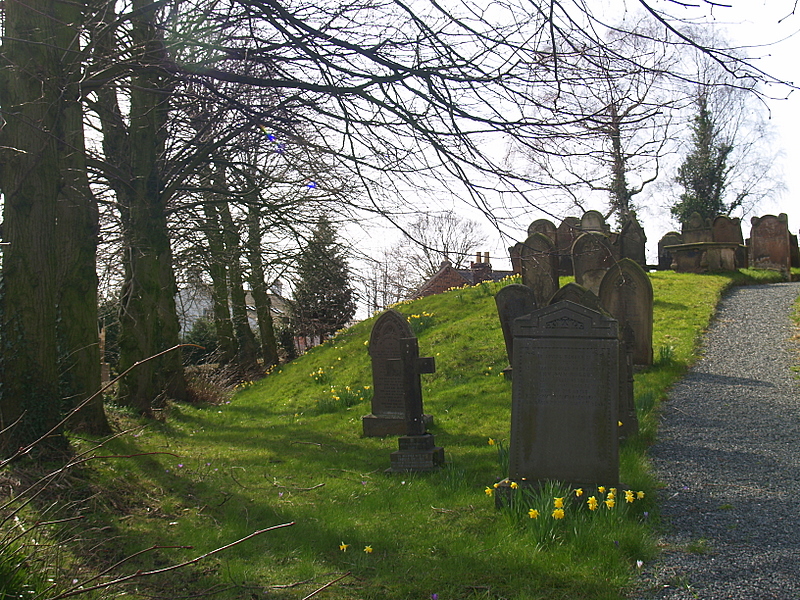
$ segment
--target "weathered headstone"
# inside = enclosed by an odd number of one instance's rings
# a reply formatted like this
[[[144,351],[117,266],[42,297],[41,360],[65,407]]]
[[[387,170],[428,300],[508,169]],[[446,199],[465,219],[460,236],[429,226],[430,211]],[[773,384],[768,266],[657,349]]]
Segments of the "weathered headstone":
[[[495,300],[503,334],[510,366],[513,360],[513,345],[512,324],[515,319],[533,312],[537,307],[533,291],[527,286],[519,284],[510,284],[499,290],[495,296]]]
[[[538,306],[545,305],[554,292],[558,289],[558,262],[555,245],[551,239],[542,233],[534,233],[525,241],[521,250],[522,262],[522,283],[532,289]]]
[[[541,233],[546,236],[555,244],[557,239],[557,230],[555,225],[547,219],[537,219],[530,224],[527,231],[528,238],[536,233]]]
[[[548,304],[554,304],[566,300],[598,312],[603,312],[604,310],[601,305],[599,297],[593,292],[574,282],[569,282],[558,290],[553,295]]]
[[[557,229],[557,233],[556,246],[559,259],[559,275],[573,275],[573,268],[571,254],[571,249],[574,242],[581,233],[580,228],[580,219],[576,217],[566,217],[560,224]]]
[[[653,288],[649,277],[639,265],[630,259],[622,259],[608,270],[600,284],[599,293],[600,302],[604,309],[619,322],[621,329],[629,325],[633,333],[634,339],[633,364],[651,366],[653,362],[652,338],[653,334]]]
[[[616,241],[619,250],[617,254],[619,258],[629,258],[638,264],[643,267],[647,265],[646,256],[646,243],[647,239],[644,230],[636,218],[635,213],[631,212],[623,223]]]
[[[420,374],[435,372],[434,358],[430,357],[420,358],[417,337],[400,339],[400,359],[390,360],[389,371],[399,371],[405,395],[405,412],[406,434],[399,438],[399,450],[391,453],[390,458],[391,466],[386,472],[421,472],[435,470],[444,465],[444,449],[435,445],[433,434],[427,433],[422,406],[422,394]]]
[[[577,238],[572,247],[572,256],[575,281],[579,284],[597,294],[599,290],[600,283],[607,270],[616,262],[613,253],[609,239],[605,235],[594,232],[587,232]]]
[[[683,223],[681,235],[682,239],[682,243],[689,244],[699,242],[713,242],[711,224],[709,220],[703,219],[699,213],[695,212],[689,218],[687,222]]]
[[[597,232],[606,235],[610,235],[610,228],[607,224],[603,215],[598,211],[594,210],[590,210],[585,212],[581,218],[580,227],[581,231],[586,232]]]
[[[740,219],[736,218],[731,218],[725,215],[719,215],[712,221],[712,238],[714,242],[724,242],[733,243],[739,245],[734,250],[734,258],[731,264],[725,263],[720,265],[720,270],[734,270],[747,266],[747,253],[742,232]]]
[[[779,216],[769,215],[762,217],[755,217],[751,218],[750,243],[750,267],[757,269],[777,270],[789,274],[791,263],[790,244],[788,224],[788,216],[782,212]]]
[[[369,353],[371,358],[373,382],[372,413],[362,417],[363,435],[367,437],[406,435],[408,429],[406,419],[408,391],[403,372],[396,363],[403,357],[405,339],[415,338],[407,319],[403,314],[396,310],[388,309],[374,323],[369,342]],[[433,417],[424,416],[429,424]]]
[[[522,241],[518,243],[511,247],[509,247],[509,251],[510,261],[512,265],[512,270],[514,274],[518,275],[522,275],[522,258],[521,254],[523,245]]]
[[[683,242],[681,235],[677,232],[672,231],[665,234],[658,243],[658,270],[668,270],[672,268],[673,259],[673,255],[670,250],[664,249],[668,246],[672,246],[682,244]]]
[[[514,336],[511,437],[509,455],[509,479],[518,482],[559,481],[576,486],[616,485],[619,477],[618,430],[618,407],[620,376],[618,323],[605,315],[568,301],[562,301],[515,320],[513,330]]]

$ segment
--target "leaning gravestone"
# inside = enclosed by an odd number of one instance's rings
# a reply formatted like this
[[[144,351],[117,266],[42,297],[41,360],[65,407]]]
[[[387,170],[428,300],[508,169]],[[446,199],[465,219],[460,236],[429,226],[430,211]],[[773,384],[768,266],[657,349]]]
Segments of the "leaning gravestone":
[[[400,339],[401,355],[399,359],[390,361],[389,369],[399,371],[405,395],[405,410],[406,434],[399,438],[399,450],[391,453],[390,458],[391,466],[386,472],[420,472],[436,470],[444,465],[444,449],[435,445],[434,435],[427,433],[422,406],[422,394],[420,374],[435,372],[434,358],[430,357],[420,358],[417,337]]]
[[[609,239],[603,233],[589,232],[583,234],[577,238],[572,247],[572,257],[575,281],[579,284],[597,294],[599,290],[600,283],[607,270],[616,263]]]
[[[363,436],[368,437],[397,436],[406,434],[408,430],[406,419],[406,404],[407,392],[402,370],[397,367],[397,362],[402,358],[404,350],[403,340],[415,338],[407,319],[403,314],[396,310],[388,309],[374,323],[369,342],[369,353],[371,358],[373,381],[372,413],[362,418]],[[424,418],[428,424],[433,421],[431,415],[425,415]]]
[[[532,289],[538,306],[545,305],[554,292],[558,289],[558,262],[555,245],[551,239],[542,233],[533,233],[524,243],[521,251],[522,277],[522,283]]]
[[[511,436],[509,455],[509,480],[522,484],[536,485],[546,481],[558,481],[577,486],[617,485],[619,477],[618,401],[620,379],[618,322],[605,315],[568,301],[562,301],[515,320],[513,330],[514,337]]]
[[[630,259],[622,259],[608,270],[600,284],[599,293],[600,302],[605,310],[620,323],[620,329],[629,325],[633,333],[634,339],[633,364],[649,366],[653,363],[652,339],[653,335],[653,288],[649,277],[639,265]]]
[[[537,307],[533,291],[527,286],[519,284],[510,284],[499,290],[495,296],[495,300],[504,338],[509,364],[513,363],[513,343],[512,326],[515,319],[533,312]],[[506,373],[510,372],[509,368]]]
[[[753,217],[751,221],[750,242],[750,267],[757,269],[775,270],[789,274],[791,265],[791,255],[788,225],[788,216],[782,212],[779,216],[769,215],[762,217]]]
[[[568,276],[573,275],[573,268],[571,256],[571,249],[574,242],[581,233],[580,228],[580,219],[576,217],[566,217],[557,228],[556,237],[556,247],[559,259],[559,275],[563,275]]]
[[[528,238],[536,233],[541,233],[546,236],[555,244],[557,237],[557,230],[555,225],[547,219],[538,219],[533,221],[528,228],[527,232]]]

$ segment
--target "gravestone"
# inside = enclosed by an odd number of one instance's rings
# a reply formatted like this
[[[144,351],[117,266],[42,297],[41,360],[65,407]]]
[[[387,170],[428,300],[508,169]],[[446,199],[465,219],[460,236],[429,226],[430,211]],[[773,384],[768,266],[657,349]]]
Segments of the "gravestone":
[[[548,304],[554,304],[566,300],[585,307],[602,313],[604,309],[602,308],[599,297],[589,290],[574,282],[569,282],[558,290],[551,298]]]
[[[596,294],[599,292],[600,283],[607,270],[616,263],[610,242],[605,235],[594,232],[583,233],[577,238],[572,247],[572,257],[574,274],[576,282]]]
[[[658,242],[658,270],[667,270],[672,269],[673,255],[671,251],[666,249],[666,247],[682,244],[683,242],[681,235],[678,232],[672,231],[665,234]]]
[[[385,472],[422,472],[435,470],[444,465],[444,449],[435,445],[434,435],[427,433],[422,406],[422,394],[420,374],[435,372],[434,358],[430,357],[420,358],[417,337],[400,339],[400,358],[389,361],[389,371],[400,375],[405,396],[405,412],[406,434],[399,438],[399,450],[391,453],[390,458],[391,467]]]
[[[634,338],[633,361],[635,365],[651,366],[653,362],[652,338],[653,334],[653,288],[649,277],[639,265],[630,259],[622,259],[608,270],[600,284],[599,295],[601,304],[608,313],[619,322],[620,328],[630,325]]]
[[[522,241],[518,243],[508,249],[509,251],[510,261],[512,265],[512,272],[516,275],[522,275],[522,258],[521,254],[523,245]]]
[[[712,232],[710,220],[703,219],[699,213],[695,212],[690,215],[687,222],[683,223],[681,234],[683,244],[690,244],[698,242],[709,242],[713,241],[712,236]]]
[[[557,239],[557,230],[555,225],[547,219],[537,219],[529,225],[527,232],[528,237],[530,237],[536,233],[541,233],[546,236],[555,244]]]
[[[544,306],[558,287],[558,276],[557,272],[558,266],[555,245],[551,239],[542,233],[534,233],[525,241],[521,250],[522,264],[522,283],[532,289],[537,306]]]
[[[495,300],[504,338],[509,364],[513,363],[513,347],[512,324],[515,319],[533,312],[537,307],[533,291],[529,287],[519,284],[510,284],[499,290],[495,296]],[[510,368],[506,372],[510,372]]]
[[[547,481],[560,481],[577,487],[602,485],[615,486],[619,478],[618,400],[620,379],[618,322],[605,315],[568,301],[562,301],[515,320],[513,330],[514,337],[511,436],[509,455],[509,480],[532,485]]]
[[[590,210],[585,212],[581,218],[580,225],[581,232],[595,232],[610,235],[610,227],[606,224],[605,217],[598,211],[594,210]]]
[[[732,265],[721,265],[721,270],[734,270],[746,267],[748,263],[747,258],[747,250],[744,244],[744,240],[742,232],[740,219],[736,218],[731,218],[725,215],[719,215],[712,221],[712,240],[715,242],[726,242],[738,244],[738,247],[734,251],[734,260]]]
[[[406,419],[406,406],[407,392],[402,370],[397,368],[397,361],[402,358],[404,350],[403,340],[415,338],[407,319],[403,314],[396,310],[390,308],[375,320],[369,340],[369,353],[371,358],[373,383],[372,413],[362,417],[363,435],[367,437],[398,436],[406,434],[408,430]],[[432,423],[432,417],[428,414],[424,418],[427,424]]]
[[[791,233],[790,238],[790,264],[792,268],[800,268],[800,249],[798,246],[798,236]]]
[[[789,274],[791,265],[791,255],[788,225],[788,216],[782,212],[779,216],[769,215],[762,217],[755,217],[751,218],[750,243],[750,267],[757,269],[777,270]]]
[[[580,228],[580,219],[576,217],[566,217],[557,228],[556,237],[556,245],[559,261],[559,275],[563,275],[568,276],[573,275],[573,268],[571,256],[571,249],[574,242],[581,233]]]
[[[617,238],[616,243],[619,249],[617,253],[619,258],[629,258],[641,266],[646,266],[646,243],[647,239],[644,230],[636,218],[635,213],[631,212],[624,221]]]

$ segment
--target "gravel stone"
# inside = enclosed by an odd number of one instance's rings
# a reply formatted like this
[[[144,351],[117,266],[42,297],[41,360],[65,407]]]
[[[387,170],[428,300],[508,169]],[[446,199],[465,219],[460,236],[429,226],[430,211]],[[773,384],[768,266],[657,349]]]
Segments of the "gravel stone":
[[[797,346],[789,313],[800,291],[800,282],[733,288],[722,300],[704,340],[703,356],[682,381],[675,385],[663,407],[658,441],[650,451],[657,474],[665,487],[659,492],[665,526],[659,559],[643,568],[633,597],[641,600],[800,599],[800,386],[791,366],[796,363]]]

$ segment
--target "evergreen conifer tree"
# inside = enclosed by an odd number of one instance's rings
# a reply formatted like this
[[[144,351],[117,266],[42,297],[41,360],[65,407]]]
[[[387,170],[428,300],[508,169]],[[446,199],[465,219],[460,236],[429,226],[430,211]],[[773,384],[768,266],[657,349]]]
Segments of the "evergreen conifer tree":
[[[298,270],[299,278],[294,295],[295,305],[294,310],[297,334],[323,340],[347,324],[355,313],[355,301],[349,278],[349,269],[343,249],[336,240],[336,233],[329,219],[323,216],[319,220],[311,238],[298,259]]]
[[[721,134],[708,105],[708,96],[702,92],[697,99],[698,112],[692,122],[692,148],[679,168],[676,180],[684,189],[678,202],[671,207],[671,213],[684,224],[695,211],[704,219],[712,219],[716,216],[727,212],[727,208],[723,200],[729,169],[727,161],[734,146],[721,139]]]

